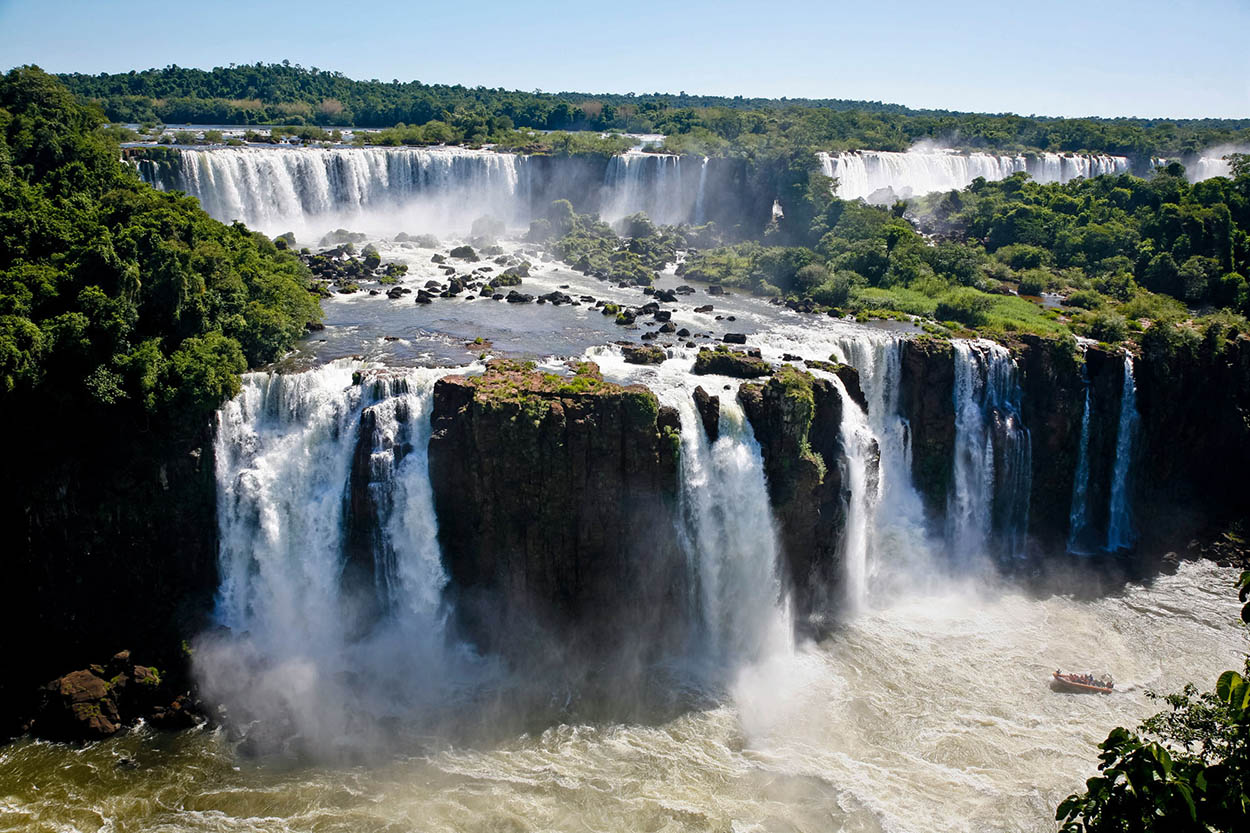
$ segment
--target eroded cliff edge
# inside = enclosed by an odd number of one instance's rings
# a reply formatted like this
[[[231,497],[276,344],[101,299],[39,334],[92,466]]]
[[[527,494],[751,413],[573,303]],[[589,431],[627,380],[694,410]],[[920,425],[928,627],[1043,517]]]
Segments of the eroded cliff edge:
[[[687,571],[677,537],[679,423],[676,412],[661,407],[653,393],[640,386],[623,387],[605,382],[593,363],[577,363],[572,376],[537,373],[517,362],[491,361],[482,377],[446,377],[435,385],[429,463],[442,555],[450,580],[449,594],[461,628],[481,648],[520,658],[538,644],[606,659],[621,652],[651,655],[676,647],[686,635]]]

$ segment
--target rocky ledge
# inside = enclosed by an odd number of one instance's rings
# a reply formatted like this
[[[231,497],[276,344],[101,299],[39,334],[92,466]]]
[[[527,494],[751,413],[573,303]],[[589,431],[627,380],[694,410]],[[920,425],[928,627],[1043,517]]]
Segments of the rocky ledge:
[[[594,363],[571,363],[568,375],[536,372],[532,365],[496,359],[481,376],[450,376],[435,385],[429,462],[441,547],[460,626],[479,647],[504,654],[514,662],[530,663],[557,644],[565,652],[604,661],[653,658],[684,639],[687,592],[683,557],[675,536],[678,486],[679,418],[643,386],[624,387],[604,381]]]

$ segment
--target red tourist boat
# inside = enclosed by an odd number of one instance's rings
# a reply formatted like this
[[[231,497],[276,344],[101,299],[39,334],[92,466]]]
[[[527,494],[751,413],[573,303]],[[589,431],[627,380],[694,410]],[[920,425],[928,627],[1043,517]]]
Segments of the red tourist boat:
[[[1053,674],[1053,678],[1060,688],[1075,691],[1108,694],[1112,693],[1115,684],[1109,674],[1098,676],[1091,674],[1065,674],[1057,670]]]

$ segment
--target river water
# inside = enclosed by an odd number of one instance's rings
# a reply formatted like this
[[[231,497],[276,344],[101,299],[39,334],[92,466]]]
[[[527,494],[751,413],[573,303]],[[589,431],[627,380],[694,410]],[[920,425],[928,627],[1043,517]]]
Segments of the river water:
[[[860,614],[819,644],[807,644],[742,669],[723,702],[658,722],[554,724],[468,743],[429,736],[421,751],[382,762],[321,766],[282,759],[251,760],[236,755],[221,729],[162,735],[143,730],[79,749],[22,740],[0,750],[0,831],[339,831],[357,833],[413,831],[823,831],[1053,831],[1053,808],[1095,771],[1096,745],[1115,725],[1132,725],[1158,708],[1145,692],[1174,690],[1190,680],[1209,685],[1221,669],[1238,666],[1245,644],[1231,587],[1234,572],[1206,563],[1189,563],[1179,573],[1083,602],[1066,596],[1035,597],[1004,585],[942,583]],[[1051,691],[1047,679],[1056,666],[1110,671],[1119,682],[1112,697]]]

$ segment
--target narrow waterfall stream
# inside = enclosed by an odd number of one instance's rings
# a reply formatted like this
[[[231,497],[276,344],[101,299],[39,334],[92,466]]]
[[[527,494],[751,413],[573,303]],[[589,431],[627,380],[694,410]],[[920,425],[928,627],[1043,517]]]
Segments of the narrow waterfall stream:
[[[1132,492],[1133,459],[1135,453],[1137,432],[1140,419],[1136,403],[1136,383],[1132,356],[1126,353],[1124,357],[1122,386],[1110,502],[1110,518],[1106,548],[1111,552],[1131,548],[1137,540],[1133,527]]]
[[[1089,489],[1090,467],[1089,450],[1090,436],[1091,396],[1090,383],[1087,372],[1082,367],[1082,373],[1084,384],[1084,400],[1076,470],[1074,479],[1070,514],[1067,550],[1075,554],[1088,554],[1084,542],[1089,520]]]
[[[844,454],[844,483],[849,491],[846,526],[840,546],[847,585],[846,598],[850,615],[861,610],[868,602],[875,557],[872,536],[879,497],[878,459],[880,455],[877,438],[870,427],[864,410],[850,395],[841,379],[830,373],[829,378],[838,391],[842,402],[841,438]]]

